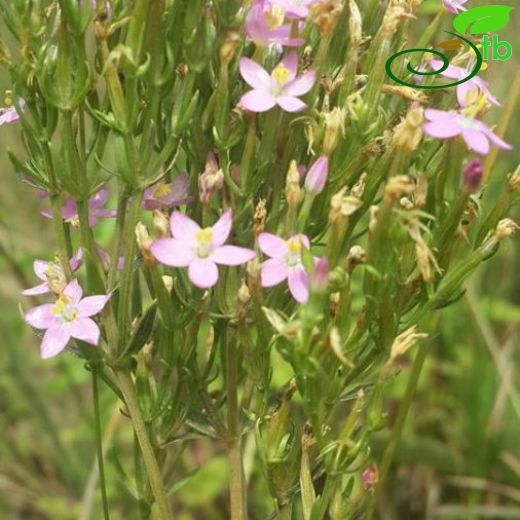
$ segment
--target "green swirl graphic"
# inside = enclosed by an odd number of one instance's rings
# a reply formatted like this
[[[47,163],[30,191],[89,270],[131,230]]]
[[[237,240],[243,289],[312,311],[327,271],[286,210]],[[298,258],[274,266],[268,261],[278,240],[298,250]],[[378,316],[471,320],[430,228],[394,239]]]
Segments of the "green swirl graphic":
[[[460,35],[446,30],[445,32],[458,38],[465,42],[474,52],[476,57],[476,62],[474,67],[467,77],[452,83],[434,86],[425,86],[407,82],[397,77],[392,70],[392,65],[395,59],[405,54],[421,52],[422,53],[431,53],[441,59],[443,63],[442,67],[438,70],[427,72],[415,70],[408,61],[406,68],[409,72],[416,75],[425,76],[430,76],[440,74],[448,68],[449,64],[449,58],[439,51],[428,49],[419,48],[415,49],[407,49],[399,52],[391,56],[387,61],[385,65],[385,69],[389,77],[399,84],[419,89],[442,89],[456,86],[468,81],[476,75],[480,70],[483,62],[483,58],[479,50],[472,42]]]

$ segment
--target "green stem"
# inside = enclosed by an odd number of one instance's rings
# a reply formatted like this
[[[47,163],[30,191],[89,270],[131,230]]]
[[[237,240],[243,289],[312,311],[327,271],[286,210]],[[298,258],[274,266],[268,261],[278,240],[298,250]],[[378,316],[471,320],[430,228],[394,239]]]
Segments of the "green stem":
[[[103,508],[104,518],[105,520],[109,520],[109,512],[104,467],[104,461],[102,439],[101,422],[101,418],[99,400],[99,392],[97,374],[94,369],[92,372],[92,385],[95,419],[95,425],[96,443],[99,473],[100,484]]]
[[[160,520],[172,520],[173,516],[170,509],[162,480],[160,469],[147,433],[146,427],[135,395],[133,383],[129,373],[122,371],[117,371],[116,376],[120,390],[123,395],[138,441],[140,447],[152,492],[158,507]]]
[[[373,520],[378,501],[382,491],[385,480],[387,476],[397,448],[409,410],[413,401],[419,379],[430,345],[426,342],[422,342],[414,359],[404,398],[400,407],[397,419],[395,423],[379,469],[379,480],[369,504],[365,520]]]

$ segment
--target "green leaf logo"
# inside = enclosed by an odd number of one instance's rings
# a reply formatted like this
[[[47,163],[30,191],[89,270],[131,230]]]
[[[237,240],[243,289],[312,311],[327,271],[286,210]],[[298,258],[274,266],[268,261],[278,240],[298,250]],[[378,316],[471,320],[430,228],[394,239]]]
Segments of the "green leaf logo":
[[[504,5],[490,5],[475,8],[459,13],[453,20],[453,26],[458,33],[463,34],[469,33],[474,35],[497,31],[503,28],[508,24],[510,16],[510,12],[514,8]]]

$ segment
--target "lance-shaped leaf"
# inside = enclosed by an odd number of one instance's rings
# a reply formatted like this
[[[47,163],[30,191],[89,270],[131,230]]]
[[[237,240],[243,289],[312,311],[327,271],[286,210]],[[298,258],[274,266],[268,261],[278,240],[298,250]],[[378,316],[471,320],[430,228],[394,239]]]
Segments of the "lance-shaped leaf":
[[[456,31],[462,34],[481,34],[491,32],[495,32],[507,26],[509,22],[510,12],[513,8],[505,5],[489,5],[475,8],[459,13],[453,20],[453,25]]]

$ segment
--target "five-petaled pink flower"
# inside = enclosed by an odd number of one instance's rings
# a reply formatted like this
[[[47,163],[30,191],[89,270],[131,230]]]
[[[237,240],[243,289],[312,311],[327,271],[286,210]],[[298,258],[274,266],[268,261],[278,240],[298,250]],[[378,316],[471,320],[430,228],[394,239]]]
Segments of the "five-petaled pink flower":
[[[443,4],[446,9],[450,12],[454,14],[456,14],[461,11],[465,11],[467,10],[463,5],[469,0],[443,0]]]
[[[423,124],[423,128],[424,132],[433,137],[442,139],[449,138],[461,135],[469,148],[480,154],[484,155],[488,153],[490,148],[490,142],[502,149],[510,150],[513,147],[501,139],[484,123],[458,112],[443,111],[434,109],[426,109],[425,116],[428,121]]]
[[[291,38],[291,24],[284,24],[284,14],[282,10],[264,0],[255,0],[246,17],[245,24],[245,30],[247,37],[259,46],[273,44],[291,47],[296,47],[304,43],[303,38]]]
[[[285,15],[289,18],[295,19],[304,18],[308,17],[309,13],[309,7],[314,4],[318,3],[322,0],[270,0],[270,2],[273,6],[277,6],[282,9]]]
[[[263,287],[271,287],[276,285],[287,279],[290,292],[298,303],[304,303],[308,300],[309,294],[309,282],[307,273],[302,262],[302,248],[310,249],[310,244],[308,238],[302,234],[294,235],[287,240],[281,238],[270,233],[265,232],[258,235],[258,241],[261,251],[271,258],[262,263],[261,268],[261,283]]]
[[[315,70],[309,70],[297,78],[297,55],[293,50],[276,66],[270,75],[264,68],[249,58],[241,58],[239,66],[242,77],[253,89],[242,96],[240,103],[245,109],[255,112],[265,112],[277,105],[289,112],[297,112],[305,109],[307,105],[297,97],[305,94],[311,90],[315,82],[316,76]]]
[[[20,294],[27,296],[46,294],[52,292],[48,282],[54,283],[57,285],[63,283],[62,289],[66,282],[66,278],[59,260],[59,258],[50,262],[39,260],[35,260],[33,263],[33,268],[36,275],[43,283],[25,290]],[[83,253],[81,247],[76,254],[69,261],[71,272],[75,272],[82,264]]]
[[[110,297],[109,295],[95,295],[82,298],[82,289],[77,280],[73,279],[65,288],[55,303],[41,305],[28,310],[25,314],[25,320],[33,327],[40,330],[45,330],[40,349],[42,358],[46,359],[54,356],[64,350],[71,338],[75,338],[81,341],[95,345],[99,342],[100,331],[98,326],[91,318],[102,310]]]
[[[146,189],[144,195],[143,208],[147,210],[164,209],[168,209],[172,207],[189,203],[191,199],[188,195],[188,178],[187,174],[182,174],[175,177],[171,183],[158,182]]]
[[[170,218],[170,225],[173,238],[163,238],[155,240],[152,244],[150,249],[153,255],[163,264],[175,267],[188,267],[188,276],[192,283],[198,287],[204,289],[214,286],[218,280],[218,271],[217,264],[234,266],[246,263],[254,258],[256,254],[253,250],[231,245],[224,245],[231,231],[232,219],[232,210],[228,209],[212,227],[201,228],[197,223],[182,213],[177,211],[173,212]]]
[[[457,98],[458,102],[461,106],[465,107],[473,103],[476,99],[476,95],[482,93],[490,104],[497,106],[501,106],[496,98],[492,95],[489,89],[489,85],[485,80],[475,75],[473,78],[457,86]],[[457,80],[461,80],[469,75],[469,70],[465,68],[455,66],[450,64],[445,71],[439,74],[445,77]],[[441,70],[443,63],[439,60],[430,60],[430,66],[435,70]]]
[[[92,227],[96,224],[99,218],[110,218],[116,216],[116,211],[114,210],[107,209],[103,207],[107,201],[109,196],[109,191],[106,189],[102,189],[90,197],[88,202],[89,212],[89,226]],[[78,211],[76,203],[71,197],[67,197],[64,201],[62,208],[62,218],[67,222],[75,224],[78,222]],[[45,217],[51,219],[53,218],[52,211],[49,209],[44,209],[41,214]],[[40,191],[37,195],[41,198],[48,198],[48,193],[44,191]]]

